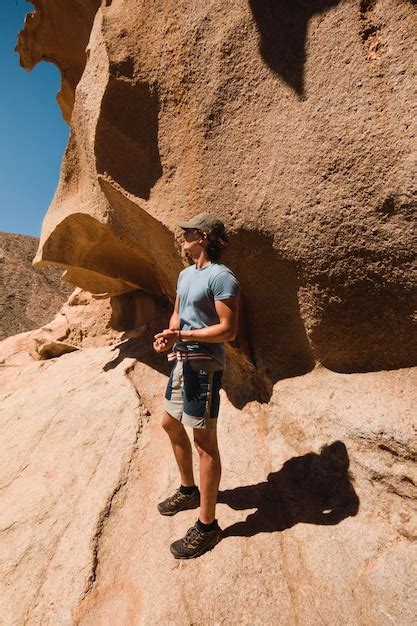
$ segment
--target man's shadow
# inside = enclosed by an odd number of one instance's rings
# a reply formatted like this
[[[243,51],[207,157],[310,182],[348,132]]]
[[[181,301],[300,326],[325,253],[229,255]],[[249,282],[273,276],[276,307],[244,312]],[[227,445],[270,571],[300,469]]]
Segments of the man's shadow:
[[[218,502],[226,504],[236,510],[257,508],[256,512],[249,515],[244,521],[233,524],[223,531],[223,537],[238,536],[253,536],[261,532],[283,531],[300,522],[321,525],[335,525],[347,517],[356,515],[359,509],[359,499],[352,485],[349,473],[349,458],[345,444],[339,440],[324,446],[318,454],[312,452],[299,457],[294,457],[285,462],[281,470],[269,474],[266,482],[236,488],[219,492]]]

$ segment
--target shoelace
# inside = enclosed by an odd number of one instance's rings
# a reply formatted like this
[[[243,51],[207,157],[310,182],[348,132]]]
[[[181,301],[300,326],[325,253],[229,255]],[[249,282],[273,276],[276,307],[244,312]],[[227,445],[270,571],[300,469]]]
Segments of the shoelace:
[[[184,494],[180,491],[178,491],[173,495],[171,500],[172,504],[175,504],[180,502],[186,498],[186,494]]]
[[[203,539],[204,538],[202,533],[200,532],[196,526],[194,526],[188,530],[184,539],[184,542],[187,546],[192,548],[197,546],[199,541]]]

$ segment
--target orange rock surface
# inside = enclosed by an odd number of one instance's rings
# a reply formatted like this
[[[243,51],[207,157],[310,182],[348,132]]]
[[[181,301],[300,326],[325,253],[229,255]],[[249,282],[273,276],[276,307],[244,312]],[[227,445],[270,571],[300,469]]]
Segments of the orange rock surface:
[[[71,74],[72,99],[65,96],[64,115],[72,125],[58,187],[45,219],[35,264],[63,266],[65,280],[80,288],[51,325],[0,343],[2,432],[1,551],[5,563],[0,614],[11,624],[147,625],[152,624],[351,624],[412,626],[416,612],[416,428],[414,290],[415,123],[412,49],[415,37],[415,8],[408,0],[314,1],[267,0],[194,2],[114,0],[98,3],[37,0],[35,17],[29,19],[17,45],[26,68],[44,56]],[[165,360],[150,353],[153,329],[163,327],[173,301],[177,275],[182,266],[175,223],[205,209],[220,214],[229,229],[231,243],[226,259],[242,283],[242,312],[238,340],[229,348],[219,433],[224,468],[217,516],[226,534],[214,551],[190,563],[173,562],[167,546],[195,521],[193,510],[167,520],[159,516],[155,504],[179,485],[167,438],[158,425],[167,369]],[[66,24],[57,40],[56,24]]]

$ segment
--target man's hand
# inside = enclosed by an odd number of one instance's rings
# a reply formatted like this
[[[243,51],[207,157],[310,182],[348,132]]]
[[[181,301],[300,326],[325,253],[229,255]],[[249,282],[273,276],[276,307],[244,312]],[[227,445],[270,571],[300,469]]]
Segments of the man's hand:
[[[175,329],[166,329],[159,333],[154,336],[155,342],[154,340],[153,346],[154,350],[159,353],[169,350],[174,344],[178,339],[179,335],[179,331]]]

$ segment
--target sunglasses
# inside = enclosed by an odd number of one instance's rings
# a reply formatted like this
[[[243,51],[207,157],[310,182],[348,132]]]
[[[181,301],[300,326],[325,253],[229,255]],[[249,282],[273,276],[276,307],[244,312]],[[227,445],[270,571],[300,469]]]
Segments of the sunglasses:
[[[196,229],[187,229],[183,231],[183,236],[186,241],[192,241],[202,236],[203,234],[200,230]]]

